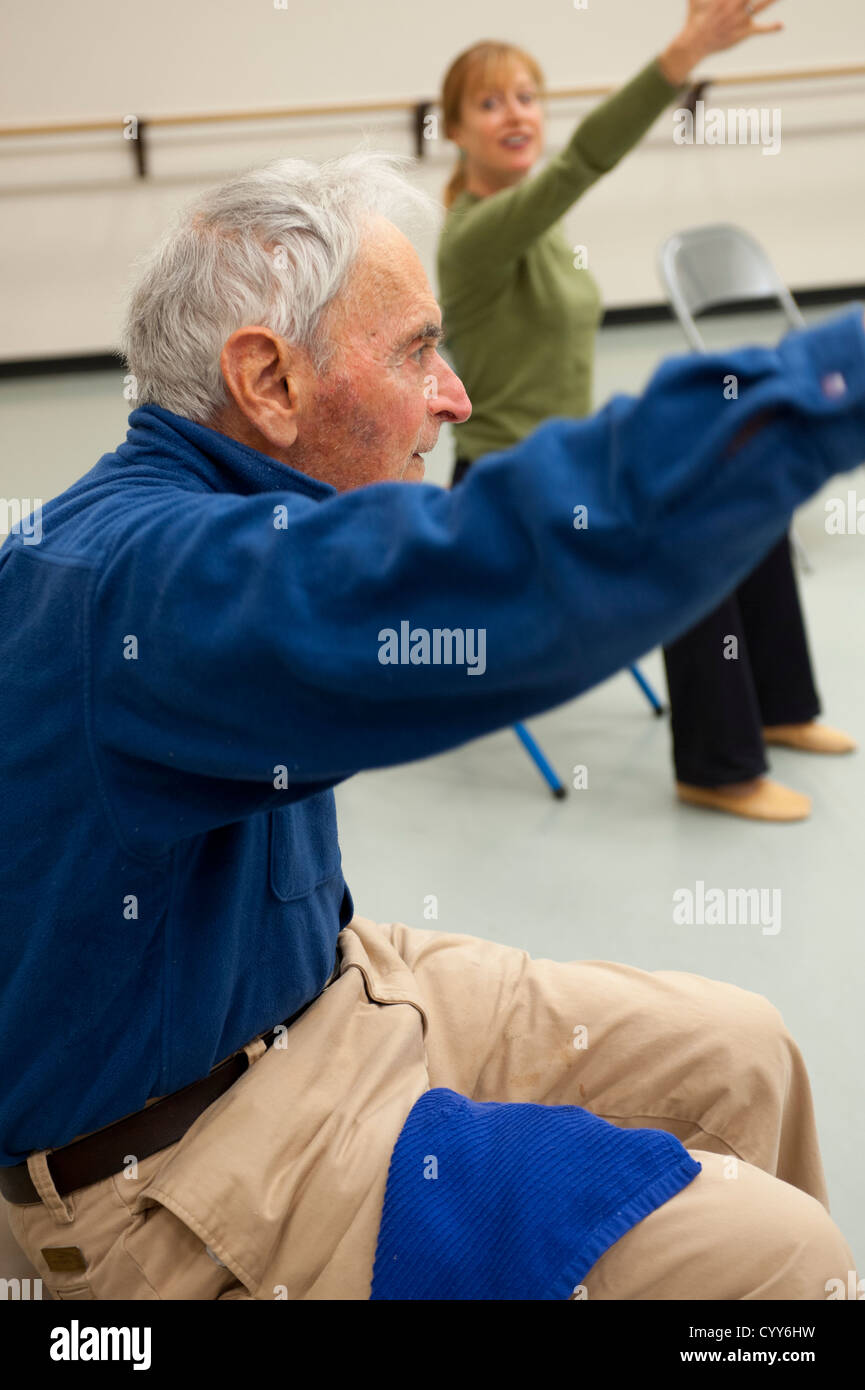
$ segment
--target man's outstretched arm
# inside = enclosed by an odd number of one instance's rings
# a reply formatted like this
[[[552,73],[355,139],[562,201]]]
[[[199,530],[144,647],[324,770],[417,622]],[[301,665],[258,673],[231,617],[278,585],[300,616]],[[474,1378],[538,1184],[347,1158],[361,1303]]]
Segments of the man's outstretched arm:
[[[159,766],[168,794],[190,773],[248,783],[252,806],[269,804],[275,764],[299,784],[333,783],[357,771],[430,755],[572,698],[691,626],[752,570],[787,526],[793,510],[834,474],[865,458],[865,329],[860,306],[812,329],[789,335],[774,349],[754,348],[666,361],[640,398],[618,396],[588,421],[550,420],[516,448],[484,459],[454,493],[430,486],[385,482],[316,502],[296,494],[190,496],[189,505],[134,529],[115,552],[97,591],[92,627],[96,732],[106,750]],[[435,663],[435,631],[463,634],[469,660]],[[118,661],[122,633],[139,634],[139,661]],[[274,526],[274,507],[285,505],[284,527]]]

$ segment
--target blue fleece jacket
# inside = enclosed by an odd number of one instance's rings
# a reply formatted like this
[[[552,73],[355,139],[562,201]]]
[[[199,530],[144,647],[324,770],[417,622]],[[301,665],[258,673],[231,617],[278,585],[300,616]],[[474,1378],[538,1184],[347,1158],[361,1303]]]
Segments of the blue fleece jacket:
[[[41,538],[13,533],[0,550],[0,846],[0,1031],[3,1041],[0,1164],[20,1162],[33,1148],[58,1147],[190,1082],[319,992],[332,968],[337,934],[354,910],[342,877],[332,787],[357,771],[423,758],[568,700],[689,627],[752,569],[787,526],[793,509],[835,472],[854,467],[865,455],[865,335],[860,306],[778,345],[674,360],[660,367],[641,399],[618,396],[590,420],[551,420],[514,449],[482,460],[454,493],[429,485],[382,483],[342,494],[226,437],[151,405],[133,411],[126,441],[43,510]],[[464,629],[485,633],[484,670],[453,662],[383,661],[388,631],[406,622],[411,633]],[[725,399],[724,377],[738,378],[738,400]]]

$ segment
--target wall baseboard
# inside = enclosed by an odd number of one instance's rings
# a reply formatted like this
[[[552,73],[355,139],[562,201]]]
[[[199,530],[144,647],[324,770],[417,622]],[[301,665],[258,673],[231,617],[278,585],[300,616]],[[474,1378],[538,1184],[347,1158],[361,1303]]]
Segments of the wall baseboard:
[[[124,370],[125,365],[121,356],[117,351],[106,350],[102,352],[82,354],[71,354],[61,356],[0,361],[0,379],[6,378],[89,372],[120,371]]]
[[[856,301],[865,301],[865,284],[846,285],[793,290],[793,298],[801,309],[838,305]],[[670,321],[674,316],[669,304],[663,303],[627,306],[606,309],[600,327],[613,327]],[[707,318],[760,313],[777,306],[777,301],[770,297],[730,302],[717,309],[712,307],[698,318]]]

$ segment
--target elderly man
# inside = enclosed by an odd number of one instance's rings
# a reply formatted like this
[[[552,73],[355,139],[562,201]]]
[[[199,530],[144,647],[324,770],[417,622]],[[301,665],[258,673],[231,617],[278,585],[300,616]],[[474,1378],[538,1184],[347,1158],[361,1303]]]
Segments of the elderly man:
[[[38,545],[19,528],[0,552],[5,790],[1,805],[4,1088],[0,1109],[0,1180],[15,1237],[60,1299],[596,1298],[819,1299],[854,1266],[829,1214],[805,1066],[778,1013],[760,996],[687,974],[543,960],[482,940],[371,922],[357,915],[341,873],[332,787],[355,772],[433,754],[575,696],[710,610],[783,532],[796,505],[865,452],[865,333],[858,308],[779,346],[665,364],[640,400],[618,397],[590,421],[552,420],[518,447],[482,463],[457,493],[416,485],[442,424],[469,416],[465,389],[437,352],[443,324],[419,260],[396,222],[427,207],[386,158],[368,152],[321,166],[285,160],[205,194],[179,220],[141,271],[123,340],[138,399],[126,441],[44,510]]]

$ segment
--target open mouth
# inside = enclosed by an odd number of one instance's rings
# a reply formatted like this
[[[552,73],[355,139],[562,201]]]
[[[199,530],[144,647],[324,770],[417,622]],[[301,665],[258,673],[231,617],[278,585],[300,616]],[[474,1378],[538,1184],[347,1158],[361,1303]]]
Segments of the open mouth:
[[[528,144],[531,138],[530,134],[522,134],[509,136],[502,139],[501,143],[504,148],[513,149],[522,149]]]

